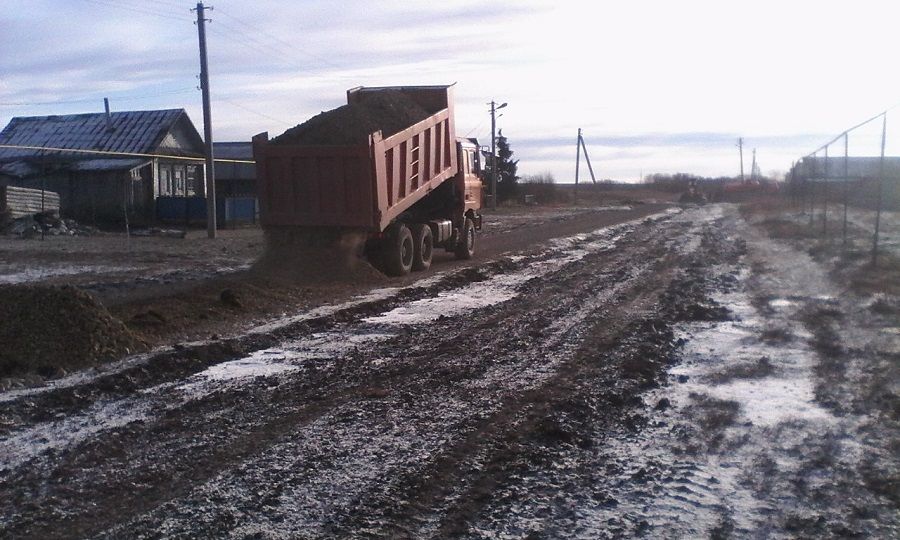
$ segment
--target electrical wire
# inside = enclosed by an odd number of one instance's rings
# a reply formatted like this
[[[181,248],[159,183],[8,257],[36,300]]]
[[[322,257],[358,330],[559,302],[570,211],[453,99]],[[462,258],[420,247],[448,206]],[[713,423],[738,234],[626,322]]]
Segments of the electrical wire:
[[[92,97],[90,98],[82,98],[71,100],[48,101],[34,102],[0,102],[0,106],[32,106],[55,105],[75,104],[80,103],[97,102],[103,98]],[[110,97],[111,100],[128,101],[154,98],[161,96],[191,93],[196,92],[196,89],[184,89],[174,91],[134,96],[116,96]]]
[[[342,69],[341,66],[336,65],[326,58],[303,50],[299,48],[294,44],[282,39],[270,32],[233,16],[226,12],[220,10],[218,13],[253,31],[264,35],[285,47],[284,51],[290,51],[291,54],[296,53],[302,54],[319,61],[336,69]]]
[[[83,0],[83,1],[106,7],[110,7],[153,16],[182,21],[191,20],[191,18],[179,16],[173,14],[150,10],[142,6],[127,5],[120,3],[107,2],[103,0]]]
[[[16,145],[0,144],[0,149],[19,149],[45,151],[53,151],[90,154],[118,156],[123,157],[139,157],[160,158],[198,162],[202,162],[204,158],[200,157],[176,156],[172,155],[141,153],[132,153],[111,151],[93,150],[54,147],[21,145]],[[245,160],[223,159],[215,158],[215,162],[252,164],[256,162],[252,160]]]
[[[223,101],[232,105],[245,111],[287,126],[293,126],[294,124],[285,121],[265,114],[246,107],[238,103],[228,99],[219,97],[217,100]]]

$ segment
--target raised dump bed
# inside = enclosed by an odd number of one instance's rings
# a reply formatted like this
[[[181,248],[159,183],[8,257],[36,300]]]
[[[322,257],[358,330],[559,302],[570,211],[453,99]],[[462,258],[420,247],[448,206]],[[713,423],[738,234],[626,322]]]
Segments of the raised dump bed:
[[[453,86],[399,87],[355,88],[347,91],[347,105],[319,115],[269,141],[267,132],[253,137],[261,223],[271,236],[296,235],[297,230],[330,238],[346,233],[367,234],[367,253],[378,266],[391,275],[430,265],[432,248],[437,245],[468,259],[474,250],[475,231],[480,228],[481,182],[477,174],[477,146],[456,139],[453,110]]]

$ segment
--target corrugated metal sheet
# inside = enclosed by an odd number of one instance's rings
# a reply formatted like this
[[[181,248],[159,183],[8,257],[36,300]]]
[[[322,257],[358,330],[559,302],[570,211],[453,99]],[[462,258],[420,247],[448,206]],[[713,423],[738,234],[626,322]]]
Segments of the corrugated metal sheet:
[[[215,172],[217,180],[225,181],[230,180],[251,180],[255,179],[256,173],[255,164],[218,162],[215,165]],[[224,142],[213,144],[214,155],[216,159],[253,160],[252,142]]]
[[[213,147],[215,157],[225,159],[248,160],[253,160],[252,142],[248,141],[246,142],[214,142]]]
[[[37,174],[40,169],[36,166],[32,165],[25,161],[14,161],[12,162],[0,164],[0,174],[16,177],[24,178],[25,177]]]
[[[153,153],[165,136],[186,113],[183,108],[163,110],[114,112],[110,114],[111,130],[107,125],[106,113],[94,113],[70,115],[13,118],[0,134],[0,144],[64,148],[134,153]],[[39,157],[41,151],[0,148],[0,160],[5,161],[13,159]],[[47,151],[44,156],[62,157],[63,153]],[[72,158],[83,159],[83,155],[69,154]]]
[[[104,171],[129,170],[150,163],[145,159],[116,159],[92,159],[75,162],[71,166],[71,170],[86,171]]]

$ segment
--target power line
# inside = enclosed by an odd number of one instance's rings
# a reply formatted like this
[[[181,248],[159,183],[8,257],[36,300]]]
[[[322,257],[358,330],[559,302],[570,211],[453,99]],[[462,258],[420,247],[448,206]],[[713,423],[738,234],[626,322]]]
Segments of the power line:
[[[166,13],[132,5],[126,5],[119,3],[108,2],[103,0],[85,0],[83,1],[106,7],[110,7],[148,15],[182,21],[191,20],[188,18],[175,15],[171,13]]]
[[[185,11],[190,11],[190,8],[185,6],[184,4],[180,4],[176,2],[168,0],[144,0],[153,3],[165,5],[169,7],[187,10]]]
[[[294,125],[293,123],[285,122],[286,121],[265,114],[252,109],[246,107],[238,103],[228,99],[219,97],[219,100],[226,102],[232,105],[245,111],[256,115],[276,122],[285,125],[290,126]]]
[[[90,98],[82,98],[71,100],[45,101],[33,102],[0,102],[0,106],[30,106],[53,105],[60,105],[94,102],[100,101],[103,98],[93,97]],[[111,99],[122,101],[127,101],[154,98],[160,96],[193,93],[197,89],[183,89],[167,92],[162,92],[151,94],[147,94],[135,96],[113,96]]]
[[[335,64],[326,58],[303,50],[299,48],[294,44],[282,39],[270,32],[264,29],[249,23],[220,10],[220,14],[255,32],[260,33],[281,44],[292,54],[298,52],[311,58],[315,59],[336,69],[342,69],[342,67]]]
[[[0,144],[0,149],[15,149],[64,152],[89,154],[106,155],[125,157],[133,157],[162,158],[174,160],[181,160],[199,162],[203,161],[204,157],[196,157],[143,153],[134,153],[111,151],[91,150],[43,146],[15,145]],[[214,159],[218,162],[252,164],[256,161],[250,160]]]
[[[256,37],[248,33],[233,25],[222,22],[220,18],[215,24],[210,25],[209,30],[215,34],[233,40],[236,36],[242,39],[245,45],[286,66],[299,71],[310,72],[310,67],[321,68],[321,66],[316,66],[304,65],[297,58],[286,53],[282,50],[272,47],[271,44]],[[336,78],[345,79],[350,78],[345,75],[337,75]],[[333,64],[329,64],[330,68],[341,69]],[[225,32],[218,29],[217,26],[229,31]]]

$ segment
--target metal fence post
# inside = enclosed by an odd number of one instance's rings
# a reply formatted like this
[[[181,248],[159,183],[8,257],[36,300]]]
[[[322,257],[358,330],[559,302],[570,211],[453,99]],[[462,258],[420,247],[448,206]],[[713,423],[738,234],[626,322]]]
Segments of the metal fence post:
[[[877,265],[880,220],[882,205],[884,178],[884,166],[886,135],[887,112],[883,112],[883,125],[880,157],[879,170],[879,180],[877,190],[875,228],[873,242],[872,262],[873,266]]]
[[[823,202],[823,236],[827,236],[827,222],[828,200],[830,189],[828,177],[829,171],[829,160],[828,145],[826,145],[824,151],[824,160],[825,158],[824,167]]]
[[[846,131],[844,135],[844,179],[843,206],[843,223],[842,230],[843,244],[846,245],[847,241],[848,202],[849,196],[849,178],[848,155],[848,147],[849,149],[848,140],[849,135]]]

